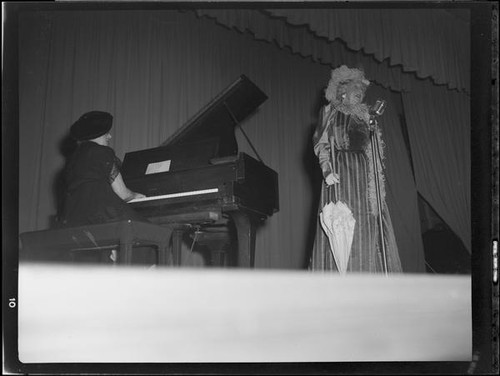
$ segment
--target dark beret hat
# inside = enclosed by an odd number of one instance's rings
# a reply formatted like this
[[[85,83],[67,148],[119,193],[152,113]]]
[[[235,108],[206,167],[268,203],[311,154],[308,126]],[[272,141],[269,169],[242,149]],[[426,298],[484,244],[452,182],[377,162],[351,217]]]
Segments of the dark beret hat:
[[[92,111],[84,114],[72,125],[70,131],[70,135],[75,139],[80,141],[91,140],[99,137],[109,132],[112,126],[112,122],[113,118],[112,115],[106,112],[98,111]]]

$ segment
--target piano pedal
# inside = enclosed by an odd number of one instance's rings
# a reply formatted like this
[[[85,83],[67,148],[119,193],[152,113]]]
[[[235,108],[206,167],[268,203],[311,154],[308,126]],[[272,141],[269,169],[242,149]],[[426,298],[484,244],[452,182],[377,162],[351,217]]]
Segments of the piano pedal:
[[[203,234],[203,230],[202,232],[199,226],[195,226],[196,230],[195,228],[194,234],[194,238],[191,245],[191,250],[190,248],[191,253],[192,253],[196,242],[198,237]]]
[[[109,258],[112,262],[113,266],[115,266],[117,261],[118,256],[117,252],[118,251],[114,249],[110,251]]]

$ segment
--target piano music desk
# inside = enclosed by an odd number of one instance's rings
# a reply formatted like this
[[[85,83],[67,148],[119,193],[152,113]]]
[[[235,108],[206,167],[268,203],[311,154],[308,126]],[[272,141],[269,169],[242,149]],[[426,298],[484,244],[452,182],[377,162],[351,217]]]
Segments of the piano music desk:
[[[71,251],[83,250],[116,249],[118,253],[117,264],[131,265],[132,261],[132,250],[136,247],[154,246],[158,251],[158,265],[171,265],[171,261],[169,245],[173,229],[169,226],[162,226],[145,222],[129,220],[64,228],[27,232],[20,234],[21,246],[20,259],[32,261],[64,261],[71,260]]]

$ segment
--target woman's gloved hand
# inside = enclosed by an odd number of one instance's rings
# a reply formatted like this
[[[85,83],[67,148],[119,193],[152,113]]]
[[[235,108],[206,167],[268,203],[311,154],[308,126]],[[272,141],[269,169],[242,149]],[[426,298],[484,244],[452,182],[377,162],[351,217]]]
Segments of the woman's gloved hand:
[[[339,175],[335,173],[336,174],[332,173],[328,175],[325,180],[326,184],[330,186],[334,184],[338,184],[340,181]]]

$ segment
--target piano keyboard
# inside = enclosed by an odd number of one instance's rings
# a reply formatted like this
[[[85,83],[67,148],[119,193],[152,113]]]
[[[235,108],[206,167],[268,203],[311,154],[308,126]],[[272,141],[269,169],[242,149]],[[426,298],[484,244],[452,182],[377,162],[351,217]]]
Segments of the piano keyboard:
[[[216,193],[220,190],[217,188],[211,188],[213,189],[208,189],[175,193],[156,196],[151,196],[143,198],[138,198],[128,201],[128,203],[132,203],[150,201],[164,199],[182,197],[197,195],[207,194],[212,193]]]

